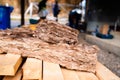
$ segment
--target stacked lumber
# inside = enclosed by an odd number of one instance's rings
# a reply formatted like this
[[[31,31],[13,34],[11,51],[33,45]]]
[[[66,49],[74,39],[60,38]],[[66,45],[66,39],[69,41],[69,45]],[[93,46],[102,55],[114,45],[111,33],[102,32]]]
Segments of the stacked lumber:
[[[22,61],[22,57],[20,55],[16,55],[9,54],[5,55],[4,54],[1,58],[0,56],[0,75],[8,75],[12,76],[15,75],[16,72],[20,65]]]
[[[23,70],[23,80],[36,79],[42,80],[40,79],[42,79],[42,61],[34,58],[27,58],[26,63],[24,64],[22,68]]]
[[[7,71],[5,74],[3,70],[0,70],[1,75],[0,76],[1,77],[2,77],[0,80],[120,80],[120,78],[113,73],[107,68],[105,66],[98,62],[97,63],[96,73],[92,73],[88,72],[79,71],[67,69],[62,67],[58,64],[53,63],[39,60],[40,59],[31,58],[27,58],[22,66],[22,63],[20,67],[20,64],[18,69],[14,72],[15,73],[11,75],[9,74],[8,76],[8,73],[12,72],[13,69],[14,68],[15,70],[16,68],[16,67],[10,66],[13,67],[13,68],[9,68],[10,67],[6,68],[6,70]],[[2,59],[1,56],[2,57],[5,57],[6,56],[10,58],[10,56],[12,60],[13,60],[11,56],[14,56],[14,59],[15,61],[12,62],[15,64],[17,64],[18,61],[19,63],[21,61],[18,59],[18,55],[12,54],[1,55],[0,53],[0,59]],[[0,67],[3,65],[1,64],[8,65],[7,63],[11,62],[8,60],[4,62],[0,62]],[[3,61],[5,59],[3,58],[3,59]],[[16,63],[16,60],[17,60],[17,61]],[[9,65],[11,65],[10,63]],[[109,78],[108,76],[109,74]]]
[[[29,57],[38,59],[51,62],[53,63],[60,64],[60,65],[69,69],[84,71],[92,72],[95,73],[96,69],[97,58],[97,54],[99,50],[97,46],[83,43],[82,42],[78,42],[78,31],[69,27],[69,26],[62,25],[56,22],[52,21],[45,20],[41,22],[36,26],[35,30],[31,30],[31,29],[27,27],[23,27],[11,29],[0,31],[0,53],[6,52],[5,53],[19,54],[23,57]]]

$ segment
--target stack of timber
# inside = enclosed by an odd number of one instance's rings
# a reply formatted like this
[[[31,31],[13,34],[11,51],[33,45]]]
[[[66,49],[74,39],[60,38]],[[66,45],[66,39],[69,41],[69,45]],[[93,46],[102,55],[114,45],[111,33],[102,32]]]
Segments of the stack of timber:
[[[119,77],[118,77],[105,67],[97,61],[97,55],[99,48],[94,45],[78,42],[78,31],[67,26],[51,21],[46,20],[41,22],[33,29],[26,27],[17,28],[0,31],[0,53],[7,53],[5,54],[0,54],[0,79],[3,80],[113,80],[119,80]],[[110,74],[110,77],[105,77]]]
[[[67,69],[62,67],[58,64],[53,63],[44,61],[38,59],[32,58],[27,58],[24,60],[21,55],[11,54],[0,54],[0,80],[120,80],[120,78],[113,73],[107,68],[99,62],[97,62],[96,69],[96,73],[86,72],[73,70]]]
[[[29,57],[38,59],[51,62],[53,63],[60,64],[60,65],[69,69],[76,70],[91,72],[95,73],[96,69],[97,57],[98,50],[99,50],[97,46],[78,42],[78,36],[79,32],[77,30],[73,29],[68,26],[60,24],[54,21],[44,20],[43,20],[33,29],[27,27],[23,27],[11,29],[0,31],[0,53],[6,53],[19,54],[23,57]]]

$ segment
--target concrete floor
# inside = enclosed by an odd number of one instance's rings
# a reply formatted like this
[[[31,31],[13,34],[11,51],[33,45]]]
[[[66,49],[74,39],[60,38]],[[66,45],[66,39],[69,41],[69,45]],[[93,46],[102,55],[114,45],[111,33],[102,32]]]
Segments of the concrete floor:
[[[119,56],[120,58],[120,32],[112,32],[111,34],[115,37],[112,39],[102,39],[92,35],[90,34],[85,36],[87,37],[85,37],[86,41],[87,41],[93,44],[97,45],[101,48],[106,50],[110,52],[112,52]]]
[[[114,73],[118,76],[120,77],[120,32],[112,32],[112,33],[114,37],[113,39],[101,39],[97,37],[90,34],[85,34],[85,40],[89,43],[95,45],[97,45],[100,49],[100,50],[97,56],[98,56],[98,61],[99,61],[103,64]]]

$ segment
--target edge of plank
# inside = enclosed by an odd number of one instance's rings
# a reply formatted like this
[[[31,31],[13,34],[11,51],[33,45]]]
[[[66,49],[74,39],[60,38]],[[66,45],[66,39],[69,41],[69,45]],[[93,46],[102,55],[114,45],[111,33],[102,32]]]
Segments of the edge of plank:
[[[96,76],[101,80],[120,80],[120,78],[107,68],[102,64],[99,62],[97,62],[96,71]]]

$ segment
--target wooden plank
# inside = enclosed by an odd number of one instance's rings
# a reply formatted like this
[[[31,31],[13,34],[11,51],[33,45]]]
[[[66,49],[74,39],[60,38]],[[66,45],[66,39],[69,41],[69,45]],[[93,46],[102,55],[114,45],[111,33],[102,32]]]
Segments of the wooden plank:
[[[61,69],[60,68],[59,64],[56,64],[48,62],[43,62],[43,80],[64,80]]]
[[[15,76],[6,76],[2,79],[5,80],[21,80],[22,76],[22,70],[20,68],[18,72],[17,72]]]
[[[6,54],[0,54],[0,60],[4,59],[4,58]]]
[[[101,80],[120,80],[120,78],[113,73],[107,68],[99,62],[98,61],[96,68],[96,73],[97,77]]]
[[[61,68],[63,76],[64,76],[64,80],[79,80],[79,78],[77,74],[74,70],[70,70],[63,68]]]
[[[77,73],[79,77],[80,80],[99,80],[96,76],[95,74],[89,72],[85,72],[77,71]]]
[[[4,55],[0,53],[0,60],[2,60],[2,57],[3,59],[5,55]],[[3,78],[3,76],[0,76],[0,80],[4,79]]]
[[[42,60],[37,59],[33,58],[27,58],[26,62],[25,63],[22,68],[23,70],[23,80],[29,80],[33,79],[38,80],[42,80]]]
[[[19,67],[22,62],[22,58],[21,55],[9,54],[7,54],[1,58],[0,59],[0,75],[5,75],[14,76],[17,71]]]

